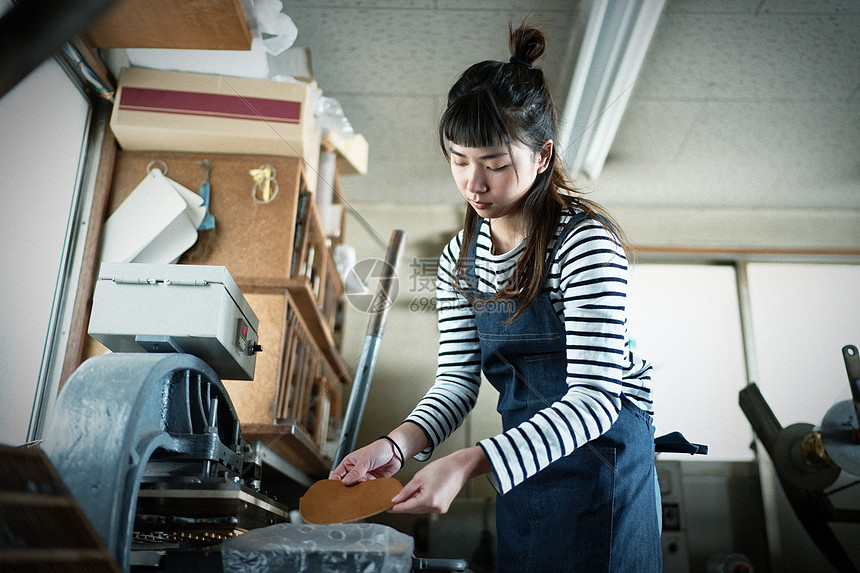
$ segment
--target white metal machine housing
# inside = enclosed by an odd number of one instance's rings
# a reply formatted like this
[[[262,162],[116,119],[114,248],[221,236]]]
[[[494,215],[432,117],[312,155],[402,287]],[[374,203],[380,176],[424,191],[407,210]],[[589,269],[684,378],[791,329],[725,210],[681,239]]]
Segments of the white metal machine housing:
[[[105,263],[100,268],[94,292],[88,333],[113,352],[177,352],[190,354],[202,359],[223,379],[253,380],[256,353],[262,350],[258,343],[259,320],[225,267],[172,264]]]

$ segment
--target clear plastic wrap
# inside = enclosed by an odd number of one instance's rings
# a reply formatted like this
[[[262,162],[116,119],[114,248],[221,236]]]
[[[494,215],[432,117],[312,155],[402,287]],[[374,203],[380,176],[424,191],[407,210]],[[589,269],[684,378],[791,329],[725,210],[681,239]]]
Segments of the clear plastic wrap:
[[[227,540],[222,544],[222,564],[224,573],[284,573],[288,572],[377,573],[407,573],[412,571],[413,538],[385,525],[367,523],[327,525],[293,524],[284,523],[254,530]]]
[[[317,119],[317,127],[321,129],[321,133],[325,134],[331,132],[340,134],[346,137],[350,137],[354,136],[355,132],[344,111],[339,101],[330,97],[323,96],[317,101],[314,113]]]

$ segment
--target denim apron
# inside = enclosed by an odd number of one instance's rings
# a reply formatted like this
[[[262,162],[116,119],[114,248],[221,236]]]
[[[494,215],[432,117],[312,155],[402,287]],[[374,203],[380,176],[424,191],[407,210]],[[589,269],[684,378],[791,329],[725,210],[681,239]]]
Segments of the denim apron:
[[[645,573],[663,570],[655,487],[653,427],[648,416],[623,395],[619,418],[605,434],[581,445],[496,499],[498,573],[553,572],[626,572]],[[513,323],[503,323],[519,306],[518,301],[496,300],[472,287],[484,375],[499,392],[498,408],[505,431],[516,426],[559,399],[567,392],[564,324],[555,311],[547,292],[540,294]],[[567,234],[584,217],[576,215],[559,237],[546,266],[548,270]],[[477,235],[469,246],[467,276],[470,285],[476,285],[474,265]]]

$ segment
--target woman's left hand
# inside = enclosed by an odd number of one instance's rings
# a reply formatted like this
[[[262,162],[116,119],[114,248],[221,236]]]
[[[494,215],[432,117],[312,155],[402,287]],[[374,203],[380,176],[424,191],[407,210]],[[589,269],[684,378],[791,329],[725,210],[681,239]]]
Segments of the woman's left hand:
[[[419,471],[414,476],[392,500],[396,503],[389,511],[393,513],[413,513],[417,514],[432,513],[443,514],[447,512],[451,504],[465,483],[472,478],[490,471],[489,463],[482,448],[476,446],[461,450],[430,463]]]

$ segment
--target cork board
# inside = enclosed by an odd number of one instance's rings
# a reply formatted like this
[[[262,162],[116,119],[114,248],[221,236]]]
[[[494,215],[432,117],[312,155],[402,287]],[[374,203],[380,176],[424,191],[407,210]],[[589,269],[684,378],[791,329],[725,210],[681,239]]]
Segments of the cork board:
[[[119,151],[117,155],[108,214],[114,211],[147,174],[147,165],[157,160],[167,165],[167,177],[196,192],[203,181],[205,172],[199,162],[206,159],[210,164],[210,211],[215,219],[215,229],[200,232],[197,243],[180,259],[180,263],[225,266],[240,287],[247,285],[283,287],[289,283],[298,196],[301,183],[301,158],[277,156],[127,151]],[[255,202],[252,195],[254,183],[250,171],[268,163],[275,168],[278,193],[272,201],[264,205]]]
[[[155,48],[233,50],[251,50],[252,35],[240,0],[195,0],[178,2],[174,0],[118,0],[87,30],[86,37],[95,48]]]

